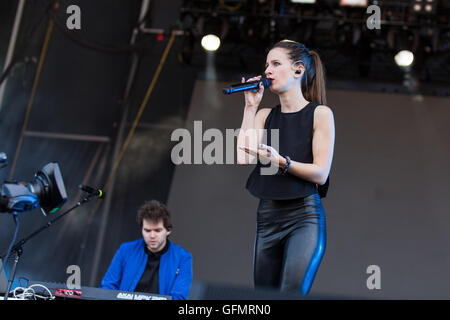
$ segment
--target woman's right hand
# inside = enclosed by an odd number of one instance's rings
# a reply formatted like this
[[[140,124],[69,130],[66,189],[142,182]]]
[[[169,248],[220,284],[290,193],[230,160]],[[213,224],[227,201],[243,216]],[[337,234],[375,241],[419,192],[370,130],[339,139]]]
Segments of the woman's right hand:
[[[245,97],[245,107],[248,108],[255,109],[255,113],[256,112],[261,101],[263,96],[264,91],[264,87],[262,83],[261,81],[257,92],[253,92],[253,90],[248,90],[244,91]],[[244,77],[242,77],[241,82],[242,83],[254,81],[257,81],[261,79],[261,76],[256,76],[258,77],[249,78],[246,82]]]

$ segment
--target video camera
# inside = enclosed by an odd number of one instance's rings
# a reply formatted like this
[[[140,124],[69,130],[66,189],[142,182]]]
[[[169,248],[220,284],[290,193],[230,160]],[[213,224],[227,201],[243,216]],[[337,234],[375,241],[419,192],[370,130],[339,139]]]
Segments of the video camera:
[[[47,164],[40,170],[36,173],[32,182],[6,181],[1,185],[0,196],[0,213],[4,213],[23,212],[30,211],[40,206],[44,215],[55,213],[67,200],[67,195],[60,169],[58,163],[52,162]],[[0,169],[6,166],[7,160],[5,153],[0,153]]]

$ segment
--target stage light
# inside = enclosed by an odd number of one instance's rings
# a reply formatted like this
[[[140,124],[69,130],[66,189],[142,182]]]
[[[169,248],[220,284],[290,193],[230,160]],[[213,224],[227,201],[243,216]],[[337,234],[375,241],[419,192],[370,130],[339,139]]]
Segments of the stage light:
[[[340,6],[358,7],[367,7],[368,5],[368,1],[366,0],[340,0]]]
[[[208,51],[217,51],[220,46],[221,42],[219,37],[213,34],[209,34],[202,37],[201,44],[204,49]]]
[[[292,3],[307,4],[313,4],[317,1],[315,0],[291,0]]]
[[[437,2],[436,0],[411,0],[411,4],[412,10],[414,14],[423,15],[425,15],[434,14],[436,10],[436,6]]]
[[[205,51],[217,51],[226,37],[228,33],[228,22],[227,18],[221,17],[214,13],[213,12],[212,16],[200,16],[197,20],[196,24],[195,31],[196,36],[201,36],[201,45]]]
[[[414,55],[411,51],[407,50],[401,50],[396,54],[394,58],[397,65],[401,67],[410,67],[414,60]]]

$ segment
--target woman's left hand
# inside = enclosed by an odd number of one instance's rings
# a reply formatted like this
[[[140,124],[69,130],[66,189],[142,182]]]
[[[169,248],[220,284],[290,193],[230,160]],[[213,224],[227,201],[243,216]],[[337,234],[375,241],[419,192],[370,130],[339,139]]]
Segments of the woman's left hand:
[[[240,147],[240,149],[251,155],[256,156],[259,158],[262,163],[266,163],[271,162],[276,165],[279,166],[282,164],[285,159],[281,156],[280,155],[277,150],[270,146],[268,146],[264,144],[260,144],[258,148],[258,149],[251,148],[247,147]]]

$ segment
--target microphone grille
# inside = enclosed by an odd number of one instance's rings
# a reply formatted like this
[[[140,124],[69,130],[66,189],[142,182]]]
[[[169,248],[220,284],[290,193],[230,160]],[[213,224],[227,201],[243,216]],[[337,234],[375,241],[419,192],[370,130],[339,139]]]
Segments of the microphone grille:
[[[270,87],[271,82],[270,79],[266,78],[262,78],[261,80],[263,84],[264,88],[266,88]]]

